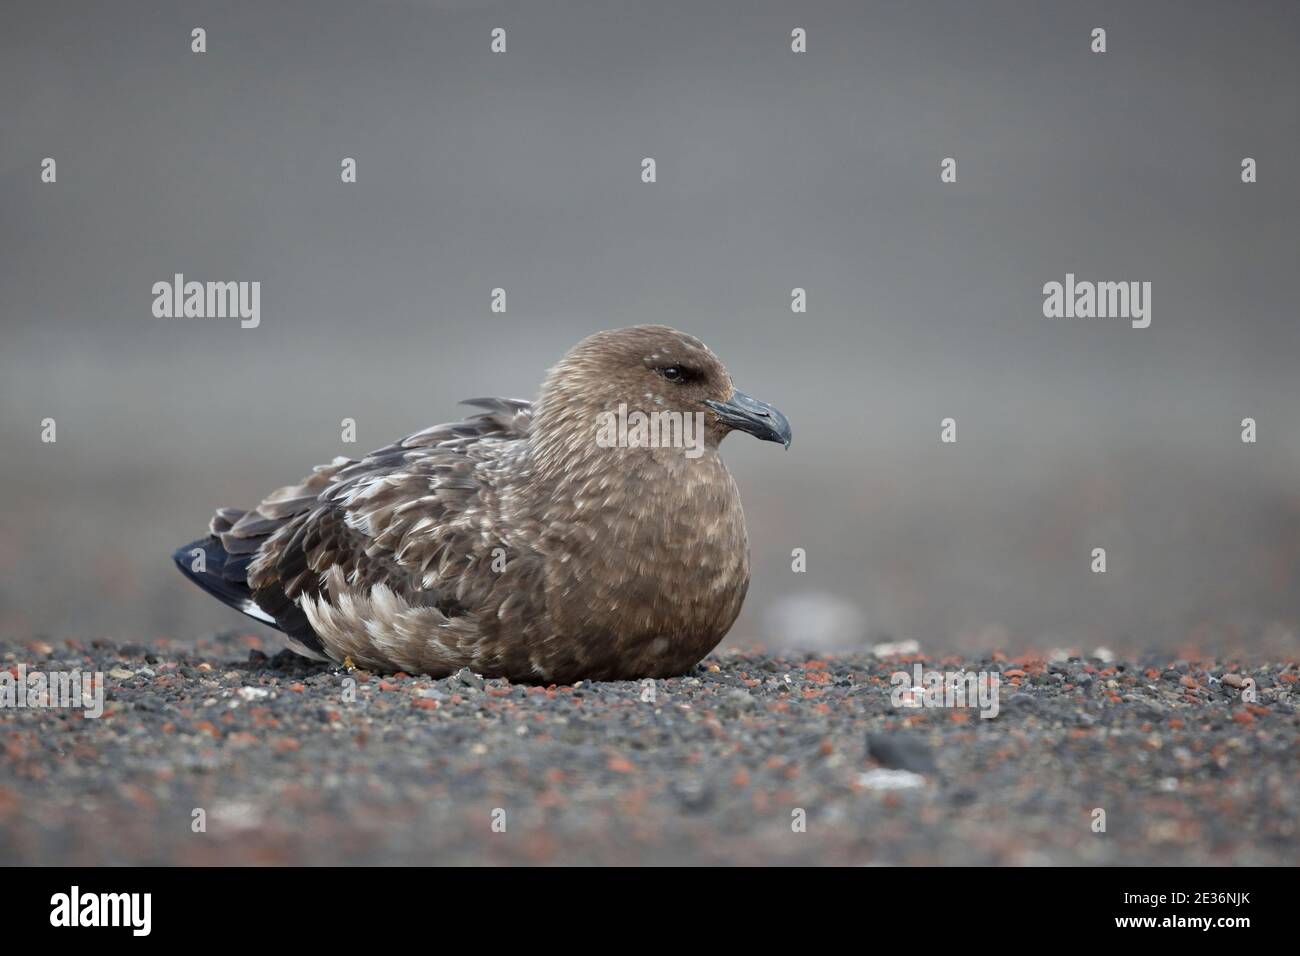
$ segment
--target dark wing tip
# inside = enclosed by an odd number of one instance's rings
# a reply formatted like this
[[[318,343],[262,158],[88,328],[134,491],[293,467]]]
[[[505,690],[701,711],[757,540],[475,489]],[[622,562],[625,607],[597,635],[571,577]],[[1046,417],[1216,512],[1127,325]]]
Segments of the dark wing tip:
[[[184,576],[210,595],[225,604],[258,621],[280,628],[276,620],[256,605],[245,578],[247,566],[252,556],[229,555],[218,537],[211,535],[182,546],[172,553],[172,560]],[[199,556],[196,552],[202,552],[202,569],[194,567]]]

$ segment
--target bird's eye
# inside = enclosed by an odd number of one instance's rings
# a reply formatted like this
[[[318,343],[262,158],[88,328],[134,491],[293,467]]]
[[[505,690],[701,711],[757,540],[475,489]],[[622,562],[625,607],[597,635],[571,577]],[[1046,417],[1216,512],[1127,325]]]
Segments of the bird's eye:
[[[681,381],[685,376],[682,368],[677,366],[671,366],[658,369],[659,373],[667,380],[673,382]]]

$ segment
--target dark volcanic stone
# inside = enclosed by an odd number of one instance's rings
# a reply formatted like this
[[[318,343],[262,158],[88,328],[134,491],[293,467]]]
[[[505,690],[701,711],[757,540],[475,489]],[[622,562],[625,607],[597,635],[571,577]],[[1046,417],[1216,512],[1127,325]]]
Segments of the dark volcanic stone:
[[[918,773],[934,772],[935,768],[934,758],[928,745],[914,733],[902,731],[887,733],[872,733],[867,736],[867,753],[885,768],[907,770]]]

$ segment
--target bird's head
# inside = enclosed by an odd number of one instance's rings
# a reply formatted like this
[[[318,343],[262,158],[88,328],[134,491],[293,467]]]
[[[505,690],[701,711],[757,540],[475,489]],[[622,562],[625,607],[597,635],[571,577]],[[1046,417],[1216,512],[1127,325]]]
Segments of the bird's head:
[[[789,447],[792,435],[789,422],[779,410],[736,389],[725,366],[709,348],[692,336],[663,325],[644,325],[594,333],[576,345],[547,375],[539,404],[539,423],[564,421],[570,429],[589,436],[599,435],[602,424],[621,424],[625,431],[642,421],[667,423],[662,413],[688,415],[703,426],[705,445],[715,447],[730,431],[743,431],[765,441],[775,441]]]

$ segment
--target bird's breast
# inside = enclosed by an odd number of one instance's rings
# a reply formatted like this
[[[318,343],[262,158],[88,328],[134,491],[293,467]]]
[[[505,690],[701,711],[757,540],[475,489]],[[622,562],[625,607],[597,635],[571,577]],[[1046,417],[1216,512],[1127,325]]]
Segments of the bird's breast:
[[[727,632],[739,611],[748,585],[749,563],[745,524],[736,485],[716,454],[672,468],[649,468],[614,482],[595,476],[551,500],[546,548],[548,615],[560,638],[582,641],[593,653],[610,658],[615,668],[628,664],[644,673],[679,672],[702,658]]]

